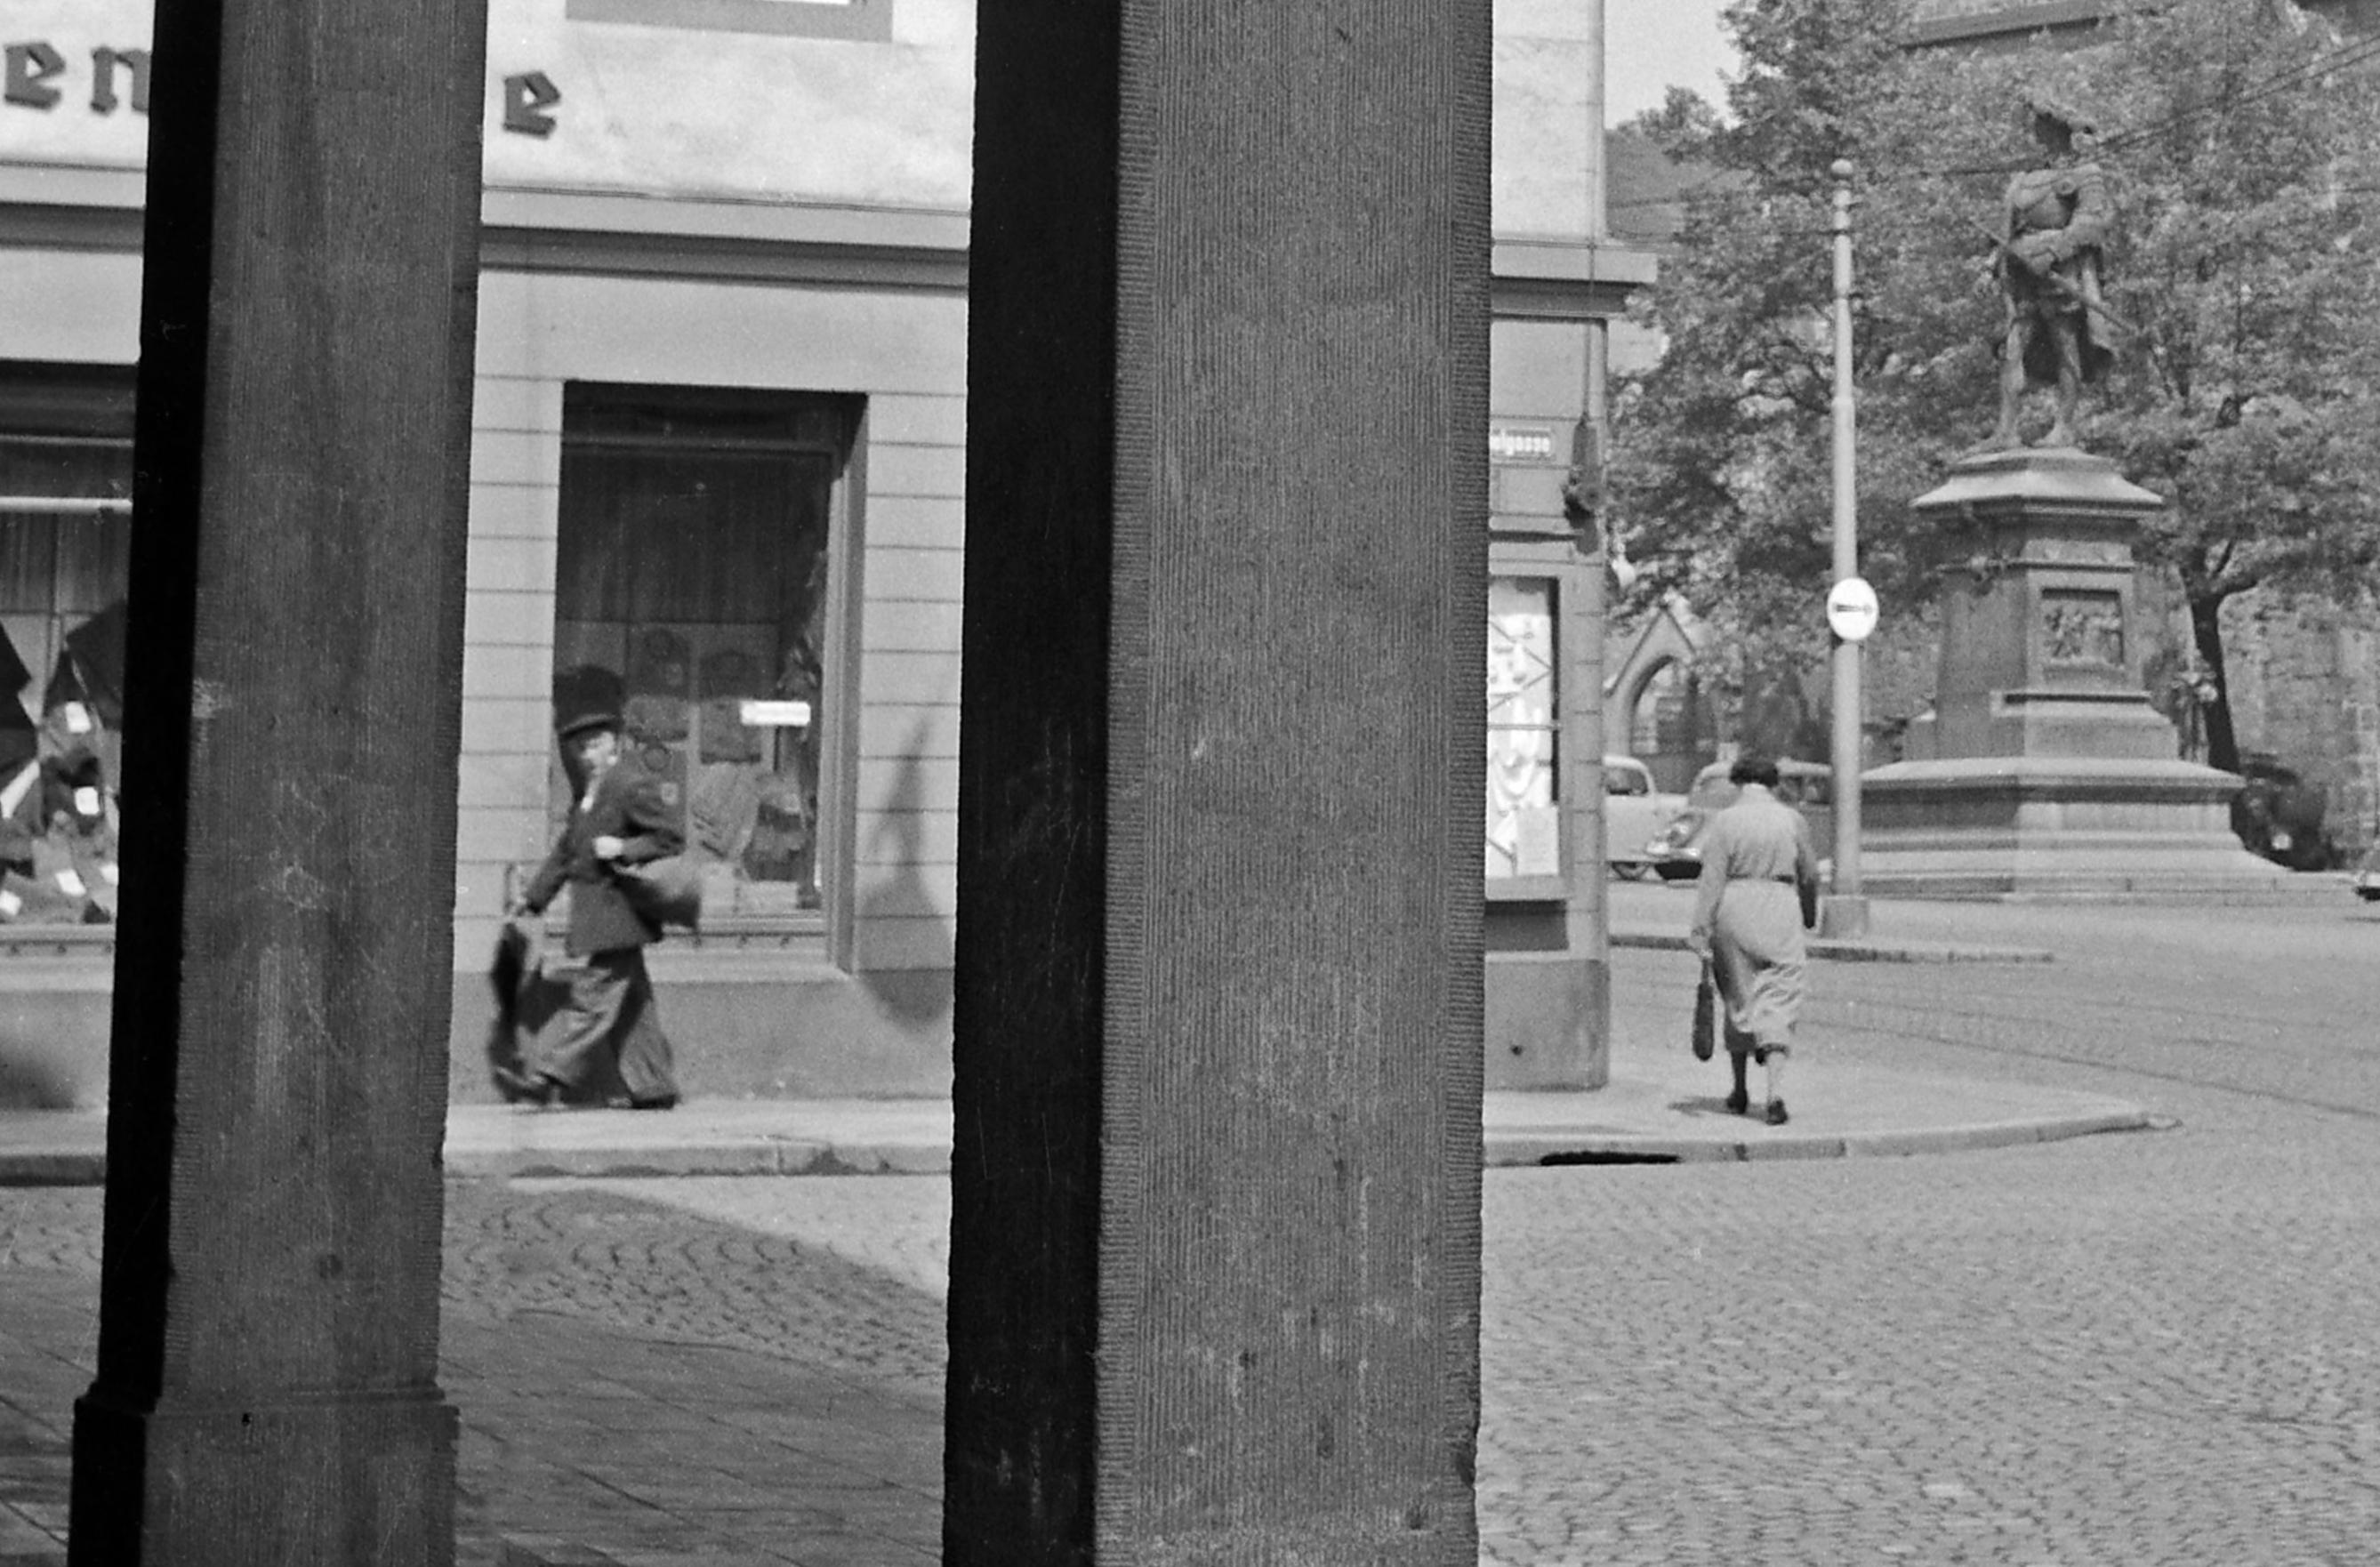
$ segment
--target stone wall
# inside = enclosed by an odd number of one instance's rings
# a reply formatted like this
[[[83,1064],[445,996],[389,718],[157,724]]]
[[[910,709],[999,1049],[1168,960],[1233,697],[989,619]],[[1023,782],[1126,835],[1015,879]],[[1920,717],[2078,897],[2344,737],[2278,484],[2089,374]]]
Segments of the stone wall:
[[[2327,802],[2326,828],[2343,853],[2358,854],[2374,840],[2380,820],[2380,613],[2349,609],[2327,598],[2262,591],[2240,596],[2225,607],[2222,625],[2236,740],[2241,754],[2268,753],[2323,790]],[[2139,589],[2150,694],[2177,727],[2182,754],[2192,760],[2205,759],[2203,718],[2186,686],[2192,648],[2186,609],[2177,581],[2143,571]]]
[[[2226,606],[2223,622],[2235,728],[2241,752],[2266,751],[2324,790],[2328,806],[2325,825],[2341,850],[2354,855],[2372,842],[2380,808],[2380,615],[2343,608],[2328,600],[2260,592],[2243,596]]]

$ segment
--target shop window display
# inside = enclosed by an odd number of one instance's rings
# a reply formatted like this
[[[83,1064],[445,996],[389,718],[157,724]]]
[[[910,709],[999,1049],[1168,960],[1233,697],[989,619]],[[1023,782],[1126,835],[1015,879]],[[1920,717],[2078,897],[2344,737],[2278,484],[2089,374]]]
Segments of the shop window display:
[[[0,363],[0,927],[105,925],[114,919],[120,877],[116,844],[127,585],[131,528],[133,381],[130,370]]]
[[[790,917],[820,907],[819,800],[824,724],[833,697],[827,664],[831,516],[850,436],[849,414],[834,400],[751,391],[575,385],[565,389],[555,624],[556,700],[609,706],[622,714],[628,757],[663,779],[684,813],[686,839],[707,861],[706,917]],[[552,802],[557,820],[567,811],[569,784],[556,767]]]
[[[1490,883],[1554,876],[1560,874],[1556,697],[1555,585],[1549,578],[1491,577],[1488,591],[1488,678],[1487,875]]]

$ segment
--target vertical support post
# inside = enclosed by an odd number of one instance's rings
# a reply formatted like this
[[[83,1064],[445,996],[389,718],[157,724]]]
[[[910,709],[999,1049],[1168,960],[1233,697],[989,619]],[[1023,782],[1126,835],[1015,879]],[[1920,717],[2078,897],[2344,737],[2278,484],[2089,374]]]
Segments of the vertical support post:
[[[1608,620],[1610,520],[1600,471],[1589,475],[1597,506],[1585,538],[1590,555],[1584,581],[1585,619],[1591,630],[1585,646],[1569,654],[1563,680],[1575,683],[1584,700],[1576,709],[1586,718],[1581,739],[1599,780],[1602,756],[1611,746],[1603,725],[1604,640]],[[1585,112],[1589,155],[1585,162],[1587,240],[1598,245],[1608,237],[1606,136],[1606,22],[1604,0],[1584,0],[1584,18],[1589,41]],[[1609,899],[1606,880],[1610,853],[1609,815],[1599,785],[1590,802],[1596,822],[1593,858],[1576,871],[1576,887],[1592,892],[1592,907],[1581,908],[1582,898],[1574,892],[1571,917],[1587,917],[1591,956],[1601,965],[1609,962]],[[1610,446],[1609,407],[1609,322],[1597,316],[1585,322],[1584,384],[1581,389],[1582,425],[1598,466]],[[1592,1021],[1597,1041],[1609,1040],[1609,985],[1599,993],[1599,1015]]]
[[[969,341],[968,494],[944,1552],[947,1562],[1472,1563],[1477,1557],[1471,1476],[1477,1415],[1490,10],[1484,0],[1216,0],[1200,5],[1018,0],[980,11]]]
[[[1585,712],[1590,715],[1586,751],[1599,771],[1612,737],[1604,733],[1604,628],[1611,616],[1611,514],[1599,474],[1591,474],[1595,481],[1595,519],[1589,538],[1596,559],[1587,563],[1587,622],[1593,629],[1586,646],[1571,657],[1571,678],[1585,688]],[[1604,0],[1585,0],[1590,67],[1587,91],[1587,238],[1597,246],[1612,235],[1609,211],[1609,169],[1604,169],[1604,75],[1609,67],[1604,56]],[[1611,447],[1611,322],[1600,316],[1585,321],[1587,381],[1578,394],[1597,463]],[[1604,869],[1611,860],[1611,826],[1601,792],[1595,796],[1595,862],[1579,880],[1595,887],[1595,956],[1599,963],[1611,958],[1611,901],[1604,885]],[[1597,1039],[1611,1035],[1611,997],[1606,990]]]
[[[1602,781],[1602,757],[1613,747],[1604,721],[1605,641],[1609,623],[1611,515],[1602,472],[1593,475],[1597,509],[1582,540],[1589,554],[1579,578],[1583,601],[1578,617],[1585,630],[1564,659],[1562,700],[1579,739],[1561,743],[1567,751],[1593,764],[1592,784],[1586,791],[1595,823],[1592,844],[1571,866],[1571,945],[1586,955],[1597,981],[1585,1001],[1587,1055],[1578,1080],[1591,1088],[1609,1083],[1611,1039],[1609,966],[1609,823]],[[1585,322],[1585,384],[1582,390],[1583,422],[1598,463],[1611,448],[1609,401],[1609,321],[1595,317]],[[1591,192],[1590,222],[1595,238],[1604,237],[1603,187],[1598,176]],[[1588,783],[1584,770],[1572,766],[1565,782]],[[1600,108],[1597,110],[1599,146]]]
[[[484,34],[480,0],[160,0],[148,172],[122,804],[125,881],[117,946],[98,1376],[76,1409],[69,1557],[74,1563],[451,1562],[455,1414],[436,1383],[446,1046]]]
[[[1614,738],[1604,733],[1604,635],[1611,623],[1611,503],[1601,473],[1595,478],[1595,520],[1587,532],[1591,553],[1583,579],[1587,633],[1561,675],[1579,691],[1572,709],[1580,721],[1580,746],[1595,765],[1595,858],[1577,869],[1570,919],[1587,920],[1587,954],[1606,975],[1611,963],[1611,892],[1607,867],[1611,864],[1611,827],[1602,788],[1603,754],[1614,747]],[[1579,399],[1599,458],[1611,448],[1611,321],[1587,318],[1587,382]],[[1597,1089],[1611,1078],[1611,988],[1608,981],[1595,992],[1595,1008],[1587,1020],[1597,1057],[1587,1075]],[[1596,239],[1605,234],[1602,181],[1597,181],[1593,216]]]
[[[1829,937],[1855,938],[1867,933],[1868,911],[1861,882],[1860,851],[1863,739],[1862,642],[1836,636],[1832,639],[1832,719],[1831,740],[1835,832],[1831,890],[1821,912],[1821,930]],[[1852,342],[1852,164],[1838,159],[1829,170],[1836,181],[1832,200],[1833,265],[1833,391],[1830,411],[1832,458],[1832,577],[1837,583],[1859,576]]]

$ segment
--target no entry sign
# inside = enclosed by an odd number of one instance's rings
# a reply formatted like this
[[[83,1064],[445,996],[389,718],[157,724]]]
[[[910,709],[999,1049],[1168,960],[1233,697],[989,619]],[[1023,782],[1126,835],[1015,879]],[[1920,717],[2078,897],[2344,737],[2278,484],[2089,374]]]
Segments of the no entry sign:
[[[1828,592],[1826,603],[1828,623],[1834,635],[1845,641],[1856,643],[1864,641],[1875,629],[1879,614],[1879,604],[1873,589],[1863,577],[1852,577],[1837,582]]]

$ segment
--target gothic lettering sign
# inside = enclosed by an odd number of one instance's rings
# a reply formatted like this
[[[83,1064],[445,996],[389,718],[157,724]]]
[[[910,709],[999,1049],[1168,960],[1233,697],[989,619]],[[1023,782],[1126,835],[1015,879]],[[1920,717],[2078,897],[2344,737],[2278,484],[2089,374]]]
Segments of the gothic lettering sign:
[[[72,94],[95,115],[109,115],[123,108],[145,116],[150,108],[151,52],[144,48],[98,45],[74,55],[47,39],[0,43],[0,107],[44,112],[59,110]],[[534,70],[504,76],[503,127],[507,131],[541,138],[550,136],[557,125],[553,110],[564,95],[546,73]]]
[[[504,77],[505,103],[503,125],[505,130],[543,138],[551,135],[557,122],[550,111],[561,102],[562,92],[543,71],[532,71]]]
[[[0,103],[42,111],[57,108],[75,77],[74,65],[66,54],[44,40],[0,44]],[[127,101],[133,113],[147,114],[149,103],[150,51],[103,45],[89,50],[88,101],[91,112],[107,115]]]

